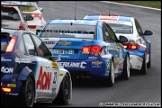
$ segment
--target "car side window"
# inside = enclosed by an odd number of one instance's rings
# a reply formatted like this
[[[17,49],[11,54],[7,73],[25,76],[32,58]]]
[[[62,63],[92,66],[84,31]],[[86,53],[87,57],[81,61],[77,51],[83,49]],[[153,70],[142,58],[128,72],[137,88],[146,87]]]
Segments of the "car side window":
[[[21,40],[19,44],[19,49],[18,47],[19,51],[23,54],[26,54],[26,49],[25,49],[23,40]]]
[[[116,36],[114,32],[108,24],[106,24],[106,26],[108,29],[109,35],[110,33],[111,40],[116,41]]]
[[[45,58],[50,59],[50,58],[52,55],[48,48],[46,46],[37,36],[33,35],[32,36],[32,37],[34,40],[39,53],[38,56],[44,57]]]
[[[27,50],[27,54],[32,55],[37,55],[36,48],[35,50],[34,44],[29,34],[24,34],[23,36],[25,45]]]
[[[103,40],[106,41],[110,41],[111,39],[110,35],[109,34],[108,30],[104,24],[103,25],[102,29],[103,35]]]
[[[143,34],[142,28],[141,27],[138,21],[137,20],[136,18],[135,21],[135,25],[137,29],[139,35],[142,36]]]

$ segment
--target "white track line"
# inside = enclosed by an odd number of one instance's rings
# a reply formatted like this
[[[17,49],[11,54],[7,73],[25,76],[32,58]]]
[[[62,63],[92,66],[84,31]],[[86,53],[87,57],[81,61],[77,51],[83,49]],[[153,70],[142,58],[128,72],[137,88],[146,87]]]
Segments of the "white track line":
[[[114,4],[120,5],[124,5],[128,6],[137,7],[143,8],[156,10],[161,11],[161,9],[148,7],[144,6],[133,5],[131,4],[120,3],[107,1],[99,1],[101,2]]]

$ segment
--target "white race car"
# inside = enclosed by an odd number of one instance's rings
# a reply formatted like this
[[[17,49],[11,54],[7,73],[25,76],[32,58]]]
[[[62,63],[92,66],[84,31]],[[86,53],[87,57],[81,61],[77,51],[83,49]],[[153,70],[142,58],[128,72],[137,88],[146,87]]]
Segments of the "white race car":
[[[88,15],[84,17],[84,19],[95,20],[100,20],[104,21],[110,25],[110,26],[113,30],[118,38],[122,35],[123,36],[127,37],[129,41],[125,43],[123,43],[124,47],[129,51],[130,55],[130,57],[131,69],[140,70],[142,74],[146,74],[147,70],[147,68],[150,68],[151,66],[151,42],[144,36],[148,36],[153,34],[152,31],[148,30],[146,30],[143,32],[139,22],[138,21],[135,17],[127,16],[115,15],[101,14],[97,14],[95,15]]]
[[[33,32],[34,33],[36,33],[36,29],[41,29],[44,25],[46,22],[43,16],[42,11],[43,13],[43,8],[39,7],[38,6],[37,2],[27,1],[9,1],[18,5],[19,5],[19,6],[22,11],[24,16],[25,16],[29,15],[33,17],[33,20],[27,21],[28,26],[29,30]]]

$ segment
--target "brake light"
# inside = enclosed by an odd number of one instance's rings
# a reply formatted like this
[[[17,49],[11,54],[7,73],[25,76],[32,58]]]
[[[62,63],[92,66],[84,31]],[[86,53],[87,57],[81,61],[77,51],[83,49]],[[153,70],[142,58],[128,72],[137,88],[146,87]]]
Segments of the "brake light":
[[[90,52],[91,46],[84,46],[82,50],[82,54],[89,54]]]
[[[34,18],[35,17],[39,17],[39,19],[42,19],[42,14],[36,13],[34,13],[30,15]]]
[[[10,88],[2,87],[3,92],[11,92],[12,89]]]
[[[95,56],[99,56],[100,55],[102,51],[102,47],[100,46],[84,46],[82,50],[82,54],[90,54]]]
[[[6,53],[12,52],[16,42],[16,36],[13,36],[8,46],[7,45]]]
[[[138,45],[136,44],[123,44],[124,48],[127,49],[136,50]]]
[[[25,24],[22,22],[21,21],[19,28],[19,30],[25,30]]]

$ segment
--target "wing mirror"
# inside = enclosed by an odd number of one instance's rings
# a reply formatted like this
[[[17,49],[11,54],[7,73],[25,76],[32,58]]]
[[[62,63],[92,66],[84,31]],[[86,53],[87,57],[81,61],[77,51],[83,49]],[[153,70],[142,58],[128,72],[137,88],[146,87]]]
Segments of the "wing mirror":
[[[30,21],[34,19],[31,15],[28,15],[24,16],[25,21]]]
[[[149,30],[145,30],[144,35],[148,35],[146,36],[151,35],[153,34],[153,32]]]
[[[119,38],[119,40],[121,43],[128,42],[128,39],[124,36],[120,35]]]
[[[43,12],[43,8],[41,7],[39,7],[39,9],[42,13]]]

